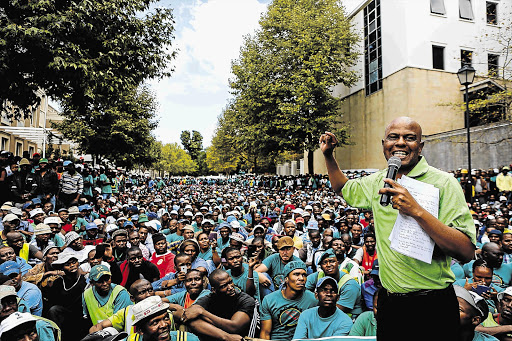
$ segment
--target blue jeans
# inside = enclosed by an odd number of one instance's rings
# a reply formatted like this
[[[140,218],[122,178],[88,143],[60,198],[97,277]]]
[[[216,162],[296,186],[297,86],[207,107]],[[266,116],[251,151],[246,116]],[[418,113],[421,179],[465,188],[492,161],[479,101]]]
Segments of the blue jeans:
[[[262,273],[263,275],[269,279],[271,284],[270,285],[269,287],[266,287],[260,284],[259,288],[260,290],[260,295],[261,301],[267,295],[275,291],[275,289],[272,278],[266,273]]]

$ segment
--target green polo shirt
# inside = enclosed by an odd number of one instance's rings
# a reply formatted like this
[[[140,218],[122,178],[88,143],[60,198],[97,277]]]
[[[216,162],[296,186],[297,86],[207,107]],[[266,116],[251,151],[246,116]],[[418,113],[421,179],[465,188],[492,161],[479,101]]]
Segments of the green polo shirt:
[[[391,292],[403,293],[426,289],[442,289],[455,281],[455,277],[450,267],[451,257],[446,256],[436,245],[431,265],[391,250],[389,236],[392,230],[398,214],[398,210],[393,209],[391,204],[385,207],[379,204],[380,196],[378,192],[384,185],[383,179],[385,178],[387,170],[382,170],[369,176],[348,181],[342,189],[343,196],[350,206],[373,210],[377,242],[377,248],[379,252],[380,277],[384,287]],[[425,157],[421,157],[417,165],[406,176],[433,185],[440,189],[439,220],[448,226],[458,229],[469,237],[474,245],[476,241],[476,232],[473,220],[467,205],[460,185],[454,177],[427,164]]]

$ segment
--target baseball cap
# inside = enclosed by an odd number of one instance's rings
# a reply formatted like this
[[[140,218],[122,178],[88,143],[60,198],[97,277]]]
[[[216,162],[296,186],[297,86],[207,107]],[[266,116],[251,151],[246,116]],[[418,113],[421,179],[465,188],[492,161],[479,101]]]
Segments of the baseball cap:
[[[316,285],[316,289],[317,289],[323,285],[330,283],[336,288],[336,291],[340,290],[339,289],[337,281],[333,278],[329,276],[322,277],[324,278],[319,279]]]
[[[58,217],[48,217],[44,219],[44,224],[48,225],[51,224],[61,224],[62,222],[60,218]]]
[[[67,160],[63,162],[63,166],[65,167],[74,163],[70,162],[72,161]]]
[[[30,217],[32,218],[38,214],[45,214],[43,210],[41,208],[37,208],[30,211]]]
[[[307,271],[307,269],[305,263],[301,261],[292,261],[288,263],[287,263],[283,270],[283,273],[284,277],[287,277],[289,273],[297,269],[302,269]]]
[[[0,300],[6,297],[13,296],[17,296],[16,292],[14,287],[10,285],[0,285]]]
[[[144,319],[157,313],[168,310],[169,304],[164,302],[163,302],[160,296],[151,296],[133,305],[132,309],[134,316],[133,324],[135,325]]]
[[[319,264],[321,264],[323,260],[330,258],[336,257],[336,256],[333,249],[331,248],[327,250],[321,255],[321,256],[319,260]]]
[[[89,276],[90,279],[94,281],[98,281],[102,276],[107,275],[111,276],[112,275],[109,269],[109,268],[104,265],[100,264],[101,265],[95,265],[91,270]]]
[[[232,233],[229,238],[240,242],[243,243],[245,241],[243,236],[239,233]]]
[[[319,230],[318,226],[318,222],[314,220],[311,220],[308,222],[307,229],[318,230]]]
[[[26,313],[14,312],[9,316],[5,319],[4,319],[0,325],[0,339],[3,335],[3,334],[25,323],[30,322],[34,322],[37,320],[30,313]]]
[[[33,207],[34,205],[32,201],[28,201],[30,202],[25,202],[27,203],[23,204],[22,209],[25,210],[30,207]]]
[[[138,223],[142,223],[149,222],[149,220],[147,216],[148,215],[142,214],[138,217]]]
[[[74,259],[79,260],[78,256],[76,253],[72,252],[63,252],[58,255],[58,259],[53,262],[52,265],[62,265],[74,258]]]
[[[467,290],[463,287],[458,285],[453,286],[456,296],[461,298],[464,300],[480,313],[480,316],[484,317],[484,314],[480,308],[476,304],[479,299],[484,299],[476,293],[472,293]]]
[[[295,219],[295,223],[304,223],[304,219],[301,217],[299,217]]]
[[[128,337],[128,334],[125,332],[118,332],[115,328],[111,327],[107,327],[107,328],[97,331],[93,333],[89,334],[80,341],[119,341],[124,339]]]
[[[42,203],[40,199],[38,198],[34,198],[31,200],[34,205],[39,204],[41,204]]]
[[[100,219],[95,219],[93,220],[94,224],[96,224],[97,226],[101,225],[104,225],[105,223]]]
[[[288,236],[284,236],[279,239],[277,243],[277,249],[279,250],[284,247],[294,246],[294,243],[292,238]]]
[[[505,290],[497,294],[497,298],[499,302],[502,298],[503,298],[505,294],[512,296],[512,287],[507,287]]]
[[[19,273],[20,271],[20,266],[14,261],[6,261],[0,265],[0,273],[1,273],[7,276],[14,273]]]
[[[98,229],[98,226],[93,222],[89,223],[86,226],[86,230],[97,229]]]

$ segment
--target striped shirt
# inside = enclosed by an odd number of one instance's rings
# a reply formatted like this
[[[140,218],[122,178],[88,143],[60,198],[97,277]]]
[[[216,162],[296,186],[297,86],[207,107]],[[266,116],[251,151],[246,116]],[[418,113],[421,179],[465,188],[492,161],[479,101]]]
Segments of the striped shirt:
[[[75,193],[82,194],[83,190],[83,177],[77,172],[73,175],[69,174],[68,172],[64,172],[60,180],[59,187],[63,194],[73,194]]]

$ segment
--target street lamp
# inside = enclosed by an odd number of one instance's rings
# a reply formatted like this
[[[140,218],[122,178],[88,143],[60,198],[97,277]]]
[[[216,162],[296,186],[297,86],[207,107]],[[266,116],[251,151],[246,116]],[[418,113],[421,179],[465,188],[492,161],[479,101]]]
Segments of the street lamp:
[[[472,193],[471,156],[470,134],[469,107],[468,86],[473,83],[475,74],[475,69],[467,64],[458,70],[457,74],[459,81],[461,85],[465,86],[465,103],[466,105],[465,118],[467,133],[467,144],[468,160],[468,164],[469,192],[466,188],[466,197],[469,198],[469,202],[472,203]]]

